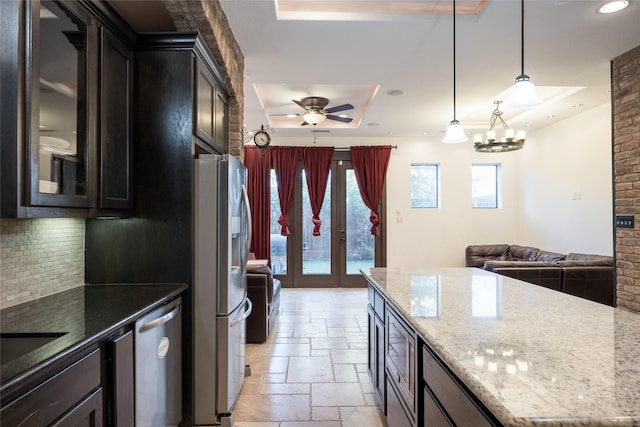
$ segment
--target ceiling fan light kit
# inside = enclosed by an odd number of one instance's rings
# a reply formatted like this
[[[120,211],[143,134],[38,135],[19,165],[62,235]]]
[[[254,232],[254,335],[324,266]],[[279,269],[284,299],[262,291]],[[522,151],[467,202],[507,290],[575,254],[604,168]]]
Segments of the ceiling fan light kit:
[[[301,125],[308,125],[306,124],[316,125],[322,123],[327,119],[345,123],[349,123],[354,119],[344,116],[346,115],[334,115],[333,113],[353,109],[353,105],[349,104],[344,104],[329,108],[325,108],[329,102],[328,98],[313,96],[303,98],[300,100],[291,100],[305,110],[305,112],[302,116],[304,121]]]
[[[453,119],[450,123],[447,129],[444,137],[442,141],[444,143],[461,143],[467,141],[468,139],[462,126],[456,118],[456,2],[453,0]]]
[[[307,123],[312,125],[316,125],[325,121],[326,117],[321,111],[307,110],[302,116],[303,120]]]
[[[525,131],[516,131],[508,127],[502,116],[502,111],[500,111],[499,106],[502,102],[501,100],[494,101],[496,107],[493,112],[490,119],[490,128],[486,134],[486,140],[483,140],[483,134],[474,134],[474,147],[477,152],[490,153],[496,153],[514,151],[523,148],[526,137]],[[495,127],[498,122],[504,130],[504,137],[497,139]]]

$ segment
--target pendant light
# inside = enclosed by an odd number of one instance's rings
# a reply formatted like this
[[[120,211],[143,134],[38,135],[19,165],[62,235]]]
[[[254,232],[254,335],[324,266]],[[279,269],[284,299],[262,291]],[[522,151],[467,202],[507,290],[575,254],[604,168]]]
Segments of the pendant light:
[[[505,106],[516,108],[529,108],[540,104],[543,102],[537,97],[535,85],[530,80],[529,76],[525,74],[524,69],[524,0],[521,0],[521,73],[515,80],[515,82],[510,91],[509,97],[505,103]]]
[[[467,141],[468,139],[462,126],[456,118],[456,23],[456,2],[453,0],[453,119],[447,129],[444,137],[442,141],[444,143],[461,143]]]

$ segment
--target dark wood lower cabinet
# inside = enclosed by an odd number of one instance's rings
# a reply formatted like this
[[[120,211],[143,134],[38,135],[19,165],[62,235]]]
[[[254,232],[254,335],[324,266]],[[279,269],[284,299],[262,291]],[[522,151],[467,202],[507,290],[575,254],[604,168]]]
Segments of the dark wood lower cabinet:
[[[0,417],[3,426],[20,426],[24,425],[37,426],[56,425],[61,426],[74,425],[82,425],[67,420],[94,419],[92,426],[101,426],[103,422],[103,403],[101,387],[101,350],[98,349],[81,358],[48,380],[33,389],[0,410]],[[92,398],[98,391],[99,397]]]
[[[128,332],[110,342],[110,350],[109,369],[111,378],[110,385],[110,400],[112,407],[110,414],[111,419],[110,423],[115,426],[133,426],[135,423],[135,395],[134,388],[135,372],[133,331]]]
[[[452,425],[463,427],[488,427],[498,425],[486,412],[472,395],[465,388],[458,379],[453,376],[439,359],[427,346],[422,345],[422,368],[424,384],[429,390],[429,395],[441,415],[445,412]],[[429,425],[426,420],[428,416],[433,416],[438,419],[438,413],[432,410],[429,415],[424,408],[425,425]]]
[[[52,424],[51,427],[99,427],[103,426],[103,397],[102,388],[99,388],[81,402],[76,405],[72,410],[67,413],[60,419]],[[134,425],[132,424],[124,424],[127,425]]]
[[[368,370],[373,386],[381,398],[381,408],[386,418],[386,426],[394,427],[493,427],[502,425],[442,360],[422,336],[418,335],[414,326],[386,299],[384,294],[370,285],[368,291]]]
[[[450,422],[448,418],[440,406],[431,393],[429,389],[425,386],[423,389],[423,427],[452,427],[455,425]]]
[[[397,391],[396,391],[394,385],[393,387],[387,378],[387,396],[387,426],[392,427],[413,427],[413,424],[410,419],[405,410]]]

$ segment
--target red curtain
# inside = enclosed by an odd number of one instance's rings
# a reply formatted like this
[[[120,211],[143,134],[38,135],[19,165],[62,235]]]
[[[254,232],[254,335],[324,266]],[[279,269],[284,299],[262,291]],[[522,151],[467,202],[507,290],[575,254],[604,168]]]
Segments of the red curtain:
[[[288,214],[294,192],[295,180],[298,167],[300,149],[297,147],[270,147],[271,163],[275,171],[278,188],[279,198],[281,211],[281,215],[277,222],[281,225],[281,235],[286,236],[290,235],[289,224],[290,224]]]
[[[311,148],[306,148],[302,151],[302,155],[311,207],[313,215],[312,222],[314,223],[313,236],[320,236],[321,221],[319,217],[325,195],[327,183],[331,167],[331,163],[334,151],[334,147],[315,147]]]
[[[378,211],[391,150],[391,146],[353,146],[351,149],[351,159],[361,196],[366,206],[371,210],[370,219],[372,226],[370,230],[371,234],[375,236],[379,236],[380,215]]]
[[[270,259],[270,159],[268,151],[254,146],[244,146],[244,163],[247,168],[248,180],[247,189],[253,220],[251,250],[258,259]]]

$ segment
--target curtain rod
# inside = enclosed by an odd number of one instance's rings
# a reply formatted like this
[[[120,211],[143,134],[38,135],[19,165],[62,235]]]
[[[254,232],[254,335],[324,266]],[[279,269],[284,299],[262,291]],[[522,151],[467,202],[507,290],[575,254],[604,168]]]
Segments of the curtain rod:
[[[333,151],[350,151],[350,147],[337,147],[333,149],[335,150]],[[393,149],[397,149],[398,148],[397,145],[391,145],[392,150]]]

